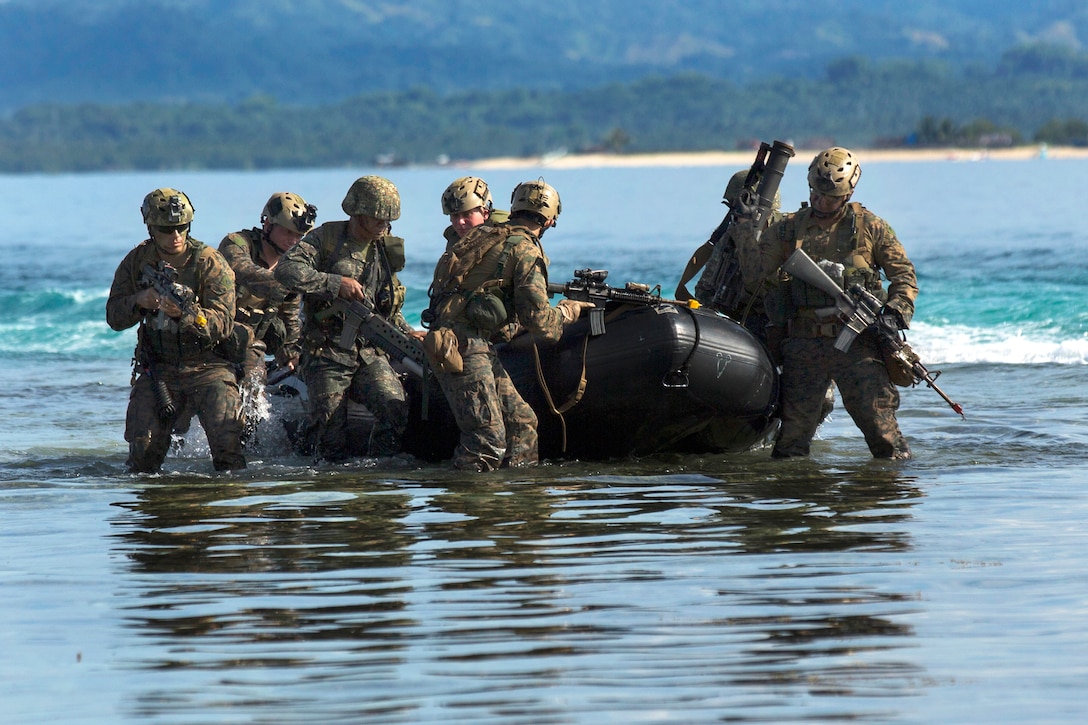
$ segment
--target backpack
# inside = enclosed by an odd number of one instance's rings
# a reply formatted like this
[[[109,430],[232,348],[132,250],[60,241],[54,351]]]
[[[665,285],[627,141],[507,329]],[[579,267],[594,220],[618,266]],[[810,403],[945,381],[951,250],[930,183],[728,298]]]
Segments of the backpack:
[[[426,316],[431,323],[447,324],[460,320],[482,331],[495,331],[511,320],[511,303],[502,287],[506,261],[512,248],[525,238],[523,234],[503,225],[480,225],[448,249],[437,262],[434,278],[429,292],[431,304]]]

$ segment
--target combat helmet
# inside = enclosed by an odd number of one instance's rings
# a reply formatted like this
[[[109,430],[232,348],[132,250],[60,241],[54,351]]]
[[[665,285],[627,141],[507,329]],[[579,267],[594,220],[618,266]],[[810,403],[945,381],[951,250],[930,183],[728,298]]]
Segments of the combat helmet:
[[[268,222],[281,226],[292,232],[305,235],[313,228],[317,211],[316,206],[306,203],[302,197],[296,194],[288,192],[277,192],[270,197],[261,212],[261,223]]]
[[[466,176],[458,179],[451,183],[443,193],[441,199],[443,214],[447,216],[481,207],[487,211],[491,211],[493,207],[492,197],[488,185],[479,177]]]
[[[342,208],[345,213],[351,216],[363,215],[384,221],[393,221],[400,218],[400,197],[396,186],[389,180],[379,176],[363,176],[356,180],[349,189],[342,203]]]
[[[186,194],[173,188],[161,188],[153,191],[145,197],[141,206],[141,212],[144,223],[149,226],[178,226],[191,223],[194,217],[194,208]]]
[[[854,191],[861,174],[861,169],[854,154],[848,149],[840,147],[832,147],[817,154],[810,165],[808,172],[808,186],[817,193],[829,196],[848,196]]]
[[[560,198],[557,191],[541,179],[519,183],[512,192],[510,212],[512,215],[520,211],[528,211],[539,215],[548,221],[554,222],[560,214],[562,209]]]
[[[736,205],[746,182],[749,170],[745,169],[736,172],[730,179],[723,195],[723,203],[732,208]],[[772,204],[772,213],[776,214],[780,211],[781,205],[781,191],[777,189]]]

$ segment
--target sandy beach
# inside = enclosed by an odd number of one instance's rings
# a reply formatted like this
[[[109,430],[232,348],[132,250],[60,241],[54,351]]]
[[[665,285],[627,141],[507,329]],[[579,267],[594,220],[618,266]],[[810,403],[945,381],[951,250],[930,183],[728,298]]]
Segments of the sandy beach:
[[[479,169],[515,169],[544,167],[562,169],[611,167],[748,166],[753,161],[755,150],[736,151],[679,152],[647,154],[558,153],[537,157],[502,157],[465,162],[458,165]],[[1034,159],[1088,158],[1088,147],[1054,147],[1037,144],[1012,148],[988,149],[948,148],[936,149],[875,149],[851,148],[864,163],[931,161],[947,160],[952,162],[985,161],[1020,161]],[[798,158],[810,158],[822,149],[797,149]]]

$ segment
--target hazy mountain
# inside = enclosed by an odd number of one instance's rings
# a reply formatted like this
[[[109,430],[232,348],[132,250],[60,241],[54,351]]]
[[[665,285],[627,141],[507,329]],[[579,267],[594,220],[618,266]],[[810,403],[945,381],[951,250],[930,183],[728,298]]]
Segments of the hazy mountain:
[[[285,104],[328,102],[375,91],[427,87],[439,92],[517,87],[569,89],[690,70],[743,83],[768,76],[821,76],[829,62],[842,57],[940,59],[954,66],[994,63],[1002,52],[1018,44],[1041,40],[1079,48],[1081,38],[1088,38],[1088,4],[1080,0],[1045,0],[1029,3],[1000,0],[689,0],[677,3],[641,0],[502,0],[400,0],[0,0],[0,110],[6,111],[39,102],[234,101],[265,94]]]

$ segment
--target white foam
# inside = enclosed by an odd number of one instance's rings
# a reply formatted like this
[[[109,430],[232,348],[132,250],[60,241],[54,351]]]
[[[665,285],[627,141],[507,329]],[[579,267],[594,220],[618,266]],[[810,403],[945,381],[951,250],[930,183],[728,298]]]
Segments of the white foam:
[[[907,334],[911,345],[927,364],[958,363],[1039,364],[1088,364],[1088,336],[1064,340],[1057,330],[1021,325],[1005,324],[986,329],[958,325],[938,326],[917,323]]]

